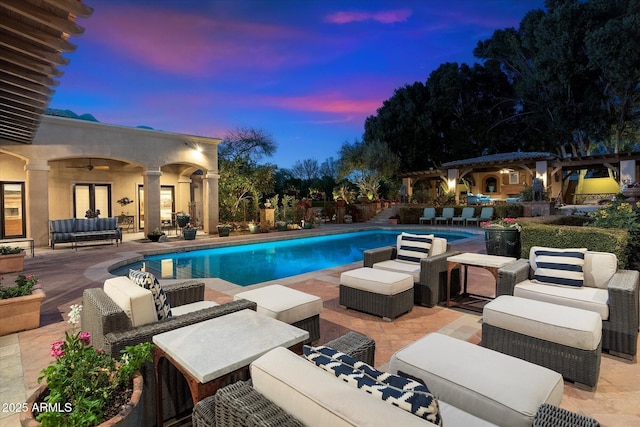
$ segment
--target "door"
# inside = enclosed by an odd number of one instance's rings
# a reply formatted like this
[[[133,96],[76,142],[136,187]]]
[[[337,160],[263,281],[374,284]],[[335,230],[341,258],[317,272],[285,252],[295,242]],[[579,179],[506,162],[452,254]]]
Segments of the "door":
[[[0,190],[1,194],[0,203],[0,238],[15,238],[26,237],[26,219],[24,215],[25,209],[25,199],[24,195],[25,189],[24,183],[20,182],[0,182]]]
[[[100,217],[111,217],[111,184],[74,184],[74,208],[75,218],[82,218],[94,216],[99,212]]]

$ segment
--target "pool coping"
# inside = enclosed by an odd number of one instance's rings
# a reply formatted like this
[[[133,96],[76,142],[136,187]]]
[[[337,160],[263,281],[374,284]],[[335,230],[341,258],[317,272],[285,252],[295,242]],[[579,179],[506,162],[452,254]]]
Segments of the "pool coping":
[[[100,282],[116,276],[110,272],[120,267],[143,260],[146,256],[170,253],[181,253],[207,249],[288,240],[295,240],[305,238],[374,230],[402,231],[411,230],[422,231],[427,230],[442,231],[458,233],[469,233],[473,236],[455,240],[452,244],[458,244],[484,236],[484,230],[480,228],[441,226],[430,226],[411,224],[402,224],[391,226],[362,224],[358,226],[352,226],[347,229],[343,228],[337,228],[327,229],[321,226],[317,229],[305,230],[303,235],[294,231],[251,234],[213,239],[209,242],[183,246],[167,246],[146,250],[123,252],[119,253],[118,259],[111,259],[95,265],[84,272],[87,278]],[[281,283],[291,280],[305,280],[305,276],[312,278],[316,272],[319,275],[326,275],[329,268],[259,283],[247,286],[243,286],[218,278],[208,278],[196,279],[203,281],[207,287],[231,295],[240,291],[263,286],[277,282]],[[361,266],[362,260],[344,265],[357,267]],[[184,281],[184,279],[162,279],[167,283]],[[339,268],[344,266],[332,267]]]

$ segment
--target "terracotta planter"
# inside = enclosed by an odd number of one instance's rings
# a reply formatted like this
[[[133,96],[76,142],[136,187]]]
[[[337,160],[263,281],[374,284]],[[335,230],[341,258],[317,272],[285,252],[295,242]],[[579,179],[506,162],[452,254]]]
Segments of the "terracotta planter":
[[[126,406],[119,414],[112,418],[101,423],[96,427],[137,427],[142,425],[143,407],[142,395],[143,389],[143,376],[138,372],[133,376],[133,391],[130,399]],[[35,427],[40,426],[40,422],[36,420],[32,412],[34,403],[38,402],[42,402],[48,391],[46,384],[42,384],[27,400],[27,410],[21,413],[20,420],[22,427]]]
[[[627,197],[630,198],[637,200],[640,199],[640,188],[634,187],[630,188],[625,188],[621,190],[622,194]]]
[[[0,300],[0,336],[2,336],[21,331],[38,328],[40,321],[40,309],[42,300],[45,298],[45,293],[40,289],[34,289],[30,295]]]
[[[16,272],[21,272],[24,268],[24,264],[25,252],[24,250],[16,254],[0,255],[0,274]]]

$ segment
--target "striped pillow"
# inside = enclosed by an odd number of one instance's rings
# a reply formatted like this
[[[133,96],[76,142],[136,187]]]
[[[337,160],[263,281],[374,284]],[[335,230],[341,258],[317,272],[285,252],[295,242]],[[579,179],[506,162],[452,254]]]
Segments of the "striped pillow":
[[[358,388],[388,403],[429,421],[434,424],[442,426],[442,419],[439,412],[439,405],[436,398],[425,385],[411,379],[377,370],[369,365],[341,352],[325,346],[314,347],[304,346],[303,351],[306,358],[318,366],[331,373],[348,384]]]
[[[420,263],[421,259],[428,257],[434,237],[434,235],[419,235],[406,233],[402,233],[398,241],[397,253],[396,260],[412,263]]]
[[[535,249],[535,266],[534,279],[538,282],[546,284],[569,286],[582,287],[584,283],[584,259],[587,248],[558,249],[548,248]]]
[[[151,291],[155,306],[158,320],[162,320],[167,318],[172,317],[171,309],[165,293],[158,281],[153,274],[137,270],[130,269],[128,277],[134,283],[142,287]]]

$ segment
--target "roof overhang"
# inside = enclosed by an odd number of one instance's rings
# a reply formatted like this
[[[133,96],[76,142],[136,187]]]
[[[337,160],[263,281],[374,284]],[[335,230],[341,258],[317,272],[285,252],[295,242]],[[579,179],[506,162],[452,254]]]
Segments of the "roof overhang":
[[[93,13],[93,9],[76,0],[3,0],[0,4],[0,139],[22,143],[31,143],[45,111],[58,84],[57,78],[61,77],[63,72],[57,68],[68,64],[69,60],[62,56],[62,52],[72,52],[77,48],[67,40],[72,36],[78,36],[84,32],[84,28],[75,24],[76,17],[87,18]]]

